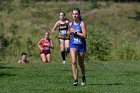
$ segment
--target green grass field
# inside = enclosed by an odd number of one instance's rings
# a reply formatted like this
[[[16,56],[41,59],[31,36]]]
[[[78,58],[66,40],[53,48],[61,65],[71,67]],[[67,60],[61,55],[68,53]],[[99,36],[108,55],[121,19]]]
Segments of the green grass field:
[[[38,62],[34,63],[32,62],[28,64],[24,64],[10,63],[0,62],[0,93],[140,93],[140,67],[140,62],[119,62],[115,61],[117,62],[99,62],[85,63],[86,67],[87,81],[87,85],[85,86],[80,86],[81,76],[79,72],[79,86],[75,87],[73,85],[73,77],[71,69],[71,65],[70,62],[65,65],[63,65],[60,63],[53,62],[49,64],[45,64]]]
[[[0,41],[2,37],[6,39],[9,43],[4,51],[2,48],[0,51],[0,93],[140,93],[140,60],[140,46],[140,3],[135,2],[133,3],[126,3],[104,2],[99,2],[98,8],[92,8],[92,3],[90,2],[52,2],[48,2],[20,3],[21,0],[11,0],[13,2],[9,2],[10,0],[0,0],[6,3],[0,3]],[[57,33],[50,37],[54,40],[55,47],[52,51],[52,63],[48,64],[42,64],[39,55],[39,50],[36,44],[43,36],[44,29],[50,32],[55,23],[58,19],[58,15],[60,11],[64,11],[66,13],[66,17],[70,20],[72,20],[71,11],[75,7],[80,8],[83,19],[87,25],[87,49],[89,53],[87,53],[88,59],[85,60],[87,80],[87,86],[80,86],[81,76],[79,72],[79,86],[75,87],[73,85],[73,77],[71,69],[70,58],[69,54],[67,60],[69,63],[65,65],[61,65],[61,57],[59,48],[59,44],[57,38]],[[109,56],[105,56],[106,59],[116,61],[108,61],[104,62],[102,61],[96,62],[100,59],[97,59],[93,53],[97,55],[99,54],[92,47],[96,44],[91,43],[94,39],[98,41],[103,45],[104,50],[106,50],[106,42],[103,40],[107,40],[110,43],[108,44],[110,51]],[[21,52],[27,52],[28,56],[32,63],[26,64],[18,64],[16,63],[20,56]],[[124,60],[132,60],[130,61],[123,61]],[[138,61],[132,61],[136,59]],[[122,61],[117,61],[121,59]],[[112,1],[108,0],[106,1]]]

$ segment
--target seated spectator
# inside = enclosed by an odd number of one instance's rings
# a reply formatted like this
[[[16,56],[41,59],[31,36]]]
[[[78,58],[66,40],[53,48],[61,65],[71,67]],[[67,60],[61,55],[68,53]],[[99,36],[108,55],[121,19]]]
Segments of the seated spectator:
[[[18,60],[18,63],[29,63],[29,60],[27,58],[27,54],[26,53],[22,53],[21,56],[20,60]]]

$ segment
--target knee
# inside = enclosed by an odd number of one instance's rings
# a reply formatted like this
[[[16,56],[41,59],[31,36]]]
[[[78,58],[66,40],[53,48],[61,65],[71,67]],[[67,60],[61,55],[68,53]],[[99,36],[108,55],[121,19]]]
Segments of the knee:
[[[76,65],[76,62],[72,62],[72,65]]]

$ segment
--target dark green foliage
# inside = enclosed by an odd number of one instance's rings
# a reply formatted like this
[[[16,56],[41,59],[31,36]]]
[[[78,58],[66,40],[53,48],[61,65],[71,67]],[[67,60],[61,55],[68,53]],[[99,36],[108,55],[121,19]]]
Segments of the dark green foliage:
[[[91,57],[92,60],[94,58],[96,60],[102,60],[100,61],[110,60],[111,47],[111,43],[109,39],[107,37],[105,33],[105,30],[92,29],[94,30],[89,32],[91,33],[88,34],[87,44],[87,48],[88,52],[87,50],[87,56],[86,58],[89,59],[91,59],[87,57],[90,57]]]
[[[28,55],[31,56],[33,55],[33,50],[34,52],[35,45],[31,39],[32,38],[28,38],[26,42],[26,46]]]
[[[99,40],[94,42],[94,47],[93,48],[94,50],[93,54],[96,58],[97,59],[104,61],[108,60],[107,56],[108,56],[110,51],[109,50],[108,44],[109,46],[109,44],[107,40]]]
[[[90,0],[91,2],[91,8],[98,8],[98,0]]]
[[[140,12],[139,11],[135,11],[136,16],[130,17],[127,18],[133,19],[137,21],[140,21]]]
[[[10,38],[9,39],[9,45],[7,49],[7,53],[8,52],[6,55],[8,56],[15,57],[19,55],[21,50],[22,50],[22,46],[21,48],[22,44],[22,42],[21,42],[19,37],[15,35],[16,36],[14,36]]]
[[[22,3],[28,4],[31,3],[29,2],[33,0],[22,0],[19,2]]]
[[[30,6],[30,4],[34,3],[35,0],[20,0],[20,6],[21,8],[25,8]]]
[[[3,33],[1,34],[0,32],[0,61],[5,58],[5,51],[9,44],[9,43],[8,39],[6,39],[4,34]]]
[[[2,21],[0,24],[0,35],[4,30],[4,25]]]
[[[139,2],[139,0],[97,0],[100,1],[106,1],[119,2]],[[97,1],[95,0],[84,0],[87,1]]]
[[[132,44],[128,42],[125,42],[121,45],[120,46],[117,50],[117,51],[119,58],[119,59],[124,60],[132,60],[136,59],[137,55],[136,57],[136,50],[135,52],[134,44]]]
[[[11,4],[13,0],[0,0],[0,11],[5,10],[6,10],[8,14],[12,12],[13,10],[14,12],[14,9],[12,5]]]
[[[14,45],[14,48],[18,47],[19,49],[21,45],[21,43],[19,37],[15,37],[17,36],[13,37],[10,41],[11,44]]]
[[[2,47],[6,48],[9,44],[8,38],[7,40],[4,36],[4,34],[0,34],[0,40]]]
[[[18,25],[14,24],[12,24],[9,29],[9,30],[14,36],[18,31]]]
[[[33,37],[37,36],[38,33],[39,35],[39,30],[34,28],[31,30],[31,34]]]
[[[32,12],[32,16],[36,18],[49,18],[50,17],[47,12],[48,11],[39,11],[35,12]]]
[[[113,0],[111,1],[118,2],[139,2],[139,0]]]

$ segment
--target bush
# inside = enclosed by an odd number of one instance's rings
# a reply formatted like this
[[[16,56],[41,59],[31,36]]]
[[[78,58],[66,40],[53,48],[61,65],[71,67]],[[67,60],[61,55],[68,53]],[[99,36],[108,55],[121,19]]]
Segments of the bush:
[[[89,31],[92,33],[88,34],[87,45],[87,49],[88,49],[86,58],[90,60],[91,57],[93,60],[93,58],[99,60],[103,61],[110,60],[111,46],[111,45],[110,41],[109,41],[104,33],[105,31],[100,30],[97,30],[93,31]]]
[[[14,24],[13,24],[9,27],[9,31],[13,34],[11,35],[15,35],[18,31],[18,25]]]
[[[35,45],[31,39],[32,38],[28,38],[26,42],[26,47],[28,52],[26,52],[30,55],[28,56],[31,56],[35,53],[33,53],[35,46]]]
[[[0,34],[0,60],[4,59],[5,57],[5,51],[9,44],[9,42],[4,36],[4,34]]]
[[[105,39],[100,39],[93,41],[94,45],[93,46],[93,51],[94,49],[93,55],[98,59],[103,61],[110,60],[109,56],[110,52],[110,45],[111,45],[109,41],[109,39],[108,41],[105,37]]]
[[[36,0],[20,0],[20,2],[21,6],[20,4],[21,8],[25,8],[30,6],[30,4],[34,4],[34,1]]]
[[[123,60],[132,60],[136,59],[136,50],[135,52],[134,44],[132,44],[128,42],[125,42],[121,45],[120,46],[117,50],[117,53],[120,59]]]
[[[14,12],[14,10],[11,4],[13,0],[0,0],[0,10],[3,11],[1,10],[5,10],[9,13],[8,14],[12,12],[13,10]]]
[[[91,4],[91,8],[98,8],[98,2],[97,4],[98,0],[90,0]]]

